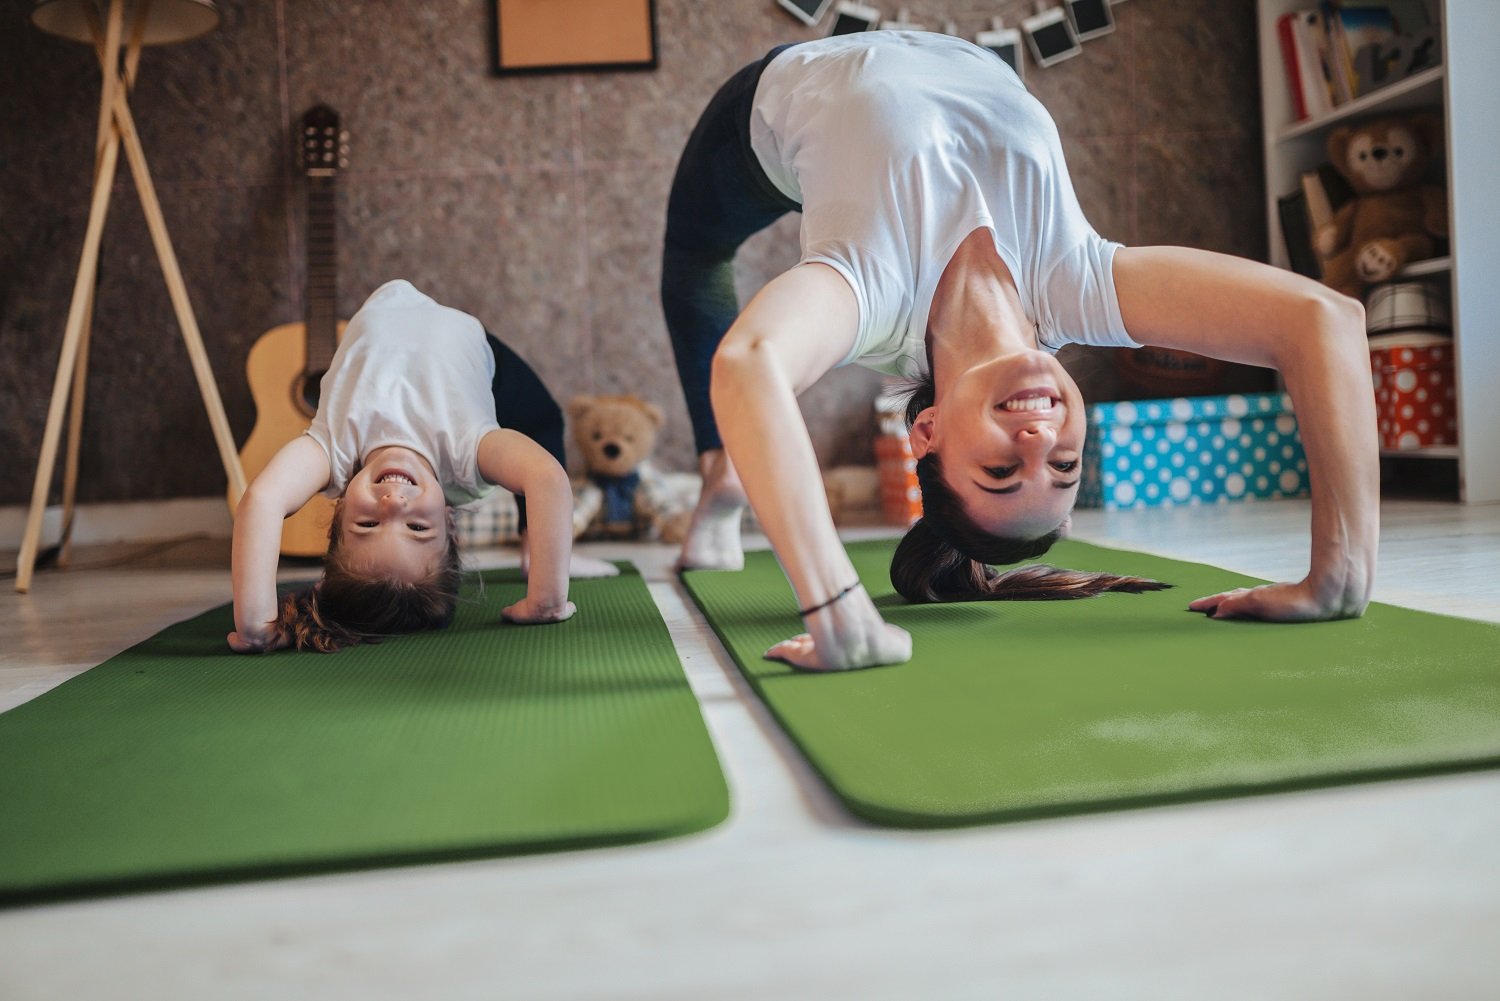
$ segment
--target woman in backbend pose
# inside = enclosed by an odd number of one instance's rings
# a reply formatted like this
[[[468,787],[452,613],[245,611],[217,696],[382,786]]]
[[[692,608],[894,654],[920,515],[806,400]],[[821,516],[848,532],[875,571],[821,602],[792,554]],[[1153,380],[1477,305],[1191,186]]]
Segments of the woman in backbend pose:
[[[1053,355],[1062,345],[1161,346],[1280,370],[1294,401],[1311,472],[1313,502],[1311,566],[1305,579],[1199,598],[1188,607],[1219,617],[1306,620],[1360,615],[1370,597],[1378,531],[1378,465],[1361,305],[1305,278],[1244,259],[1184,248],[1127,248],[1100,238],[1084,218],[1071,185],[1055,125],[1010,69],[989,51],[938,33],[881,31],[833,37],[778,49],[735,75],[714,97],[686,145],[669,200],[662,282],[663,304],[699,450],[704,489],[679,561],[682,567],[741,567],[739,516],[748,498],[795,591],[807,632],[772,647],[767,655],[811,670],[853,668],[908,660],[910,637],[882,620],[838,540],[796,396],[832,368],[852,362],[921,383],[908,412],[925,513],[902,541],[892,566],[893,583],[911,601],[1069,597],[1157,586],[1154,582],[1026,567],[1003,575],[989,567],[1040,555],[1061,534],[1076,498],[1086,421],[1080,390]],[[801,210],[801,262],[764,286],[740,313],[733,290],[732,257],[742,241],[790,210]]]

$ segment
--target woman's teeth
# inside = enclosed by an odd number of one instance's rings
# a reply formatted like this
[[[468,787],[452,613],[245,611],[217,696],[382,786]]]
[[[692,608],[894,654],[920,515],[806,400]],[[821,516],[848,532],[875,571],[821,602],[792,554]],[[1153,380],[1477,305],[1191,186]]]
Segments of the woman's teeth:
[[[416,485],[415,480],[401,473],[388,473],[380,476],[375,482],[379,484],[393,481],[414,486]]]
[[[1011,412],[1025,412],[1051,409],[1056,402],[1054,398],[1049,396],[1037,396],[1007,401],[1001,404],[1002,409]]]

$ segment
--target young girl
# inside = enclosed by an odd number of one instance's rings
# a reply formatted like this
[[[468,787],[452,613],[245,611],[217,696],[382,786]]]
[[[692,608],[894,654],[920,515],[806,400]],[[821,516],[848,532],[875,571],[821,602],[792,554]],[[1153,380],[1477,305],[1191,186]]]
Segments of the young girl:
[[[289,645],[328,652],[387,635],[448,625],[456,605],[460,559],[452,531],[451,507],[480,499],[498,484],[519,496],[527,595],[501,612],[507,620],[524,623],[562,622],[576,611],[568,597],[572,494],[562,463],[562,413],[530,369],[465,313],[440,305],[402,279],[379,287],[351,319],[321,385],[318,411],[308,430],[279,451],[250,485],[237,509],[232,551],[235,627],[227,642],[238,652],[266,651]],[[318,491],[337,498],[324,577],[314,586],[278,602],[275,582],[282,521]],[[548,448],[515,429],[527,426]],[[497,421],[497,404],[510,426]]]
[[[1280,370],[1293,397],[1310,466],[1313,502],[1311,567],[1305,580],[1199,598],[1188,607],[1222,618],[1315,619],[1360,615],[1370,596],[1378,530],[1378,460],[1361,305],[1305,278],[1246,260],[1184,248],[1125,248],[1101,238],[1085,220],[1069,179],[1055,125],[1008,67],[983,48],[942,34],[879,31],[834,37],[777,49],[731,78],[711,102],[686,145],[670,195],[662,281],[663,304],[695,431],[705,483],[679,565],[740,567],[739,514],[749,500],[795,591],[808,632],[772,647],[767,655],[808,669],[853,668],[907,660],[911,637],[883,621],[838,541],[795,397],[831,368],[853,362],[922,383],[909,411],[925,514],[897,549],[892,582],[911,601],[1077,596],[1155,586],[1152,581],[1028,568],[1000,575],[988,566],[1040,555],[1063,532],[1076,496],[1087,419],[1079,389],[1053,355],[1065,343],[1119,346],[1157,345]],[[802,262],[767,284],[738,316],[731,261],[743,240],[790,210],[801,211]]]

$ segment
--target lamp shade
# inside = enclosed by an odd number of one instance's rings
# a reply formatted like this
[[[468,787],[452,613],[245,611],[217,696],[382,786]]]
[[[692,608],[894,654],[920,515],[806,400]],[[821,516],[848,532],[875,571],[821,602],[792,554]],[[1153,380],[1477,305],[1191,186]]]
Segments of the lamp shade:
[[[142,37],[143,45],[171,44],[195,38],[213,29],[219,22],[219,14],[212,0],[149,0]],[[32,11],[32,22],[41,30],[72,40],[92,44],[93,38],[88,13],[93,10],[98,24],[104,25],[108,4],[102,0],[37,0]],[[137,6],[148,0],[124,0],[124,22],[127,36],[131,27]]]

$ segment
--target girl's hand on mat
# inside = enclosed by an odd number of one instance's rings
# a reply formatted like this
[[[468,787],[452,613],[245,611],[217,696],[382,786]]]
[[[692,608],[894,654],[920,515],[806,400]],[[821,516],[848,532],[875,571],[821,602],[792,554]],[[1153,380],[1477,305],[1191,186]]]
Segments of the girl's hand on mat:
[[[565,601],[561,604],[539,602],[529,595],[520,601],[503,609],[501,615],[505,621],[520,624],[540,624],[562,622],[572,617],[576,611],[576,607],[572,601]]]
[[[1203,612],[1216,619],[1251,619],[1288,622],[1317,621],[1360,616],[1364,608],[1364,601],[1347,600],[1339,596],[1329,599],[1321,598],[1307,580],[1299,583],[1277,583],[1248,588],[1241,588],[1197,599],[1189,604],[1189,610]]]
[[[882,620],[872,607],[869,614],[860,614],[857,619],[847,616],[842,619],[831,609],[809,616],[810,631],[780,642],[766,651],[764,658],[786,663],[798,669],[810,671],[847,670],[906,662],[911,658],[912,642],[909,633]]]
[[[274,629],[269,628],[256,632],[247,632],[234,631],[227,635],[228,645],[237,653],[263,653],[286,647],[290,642],[290,638]]]

